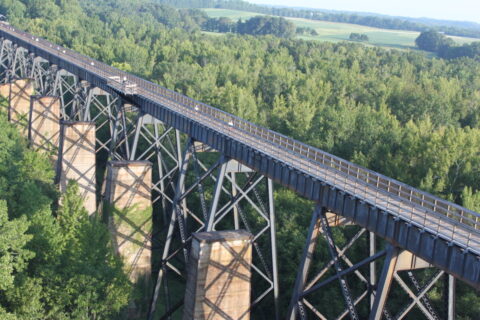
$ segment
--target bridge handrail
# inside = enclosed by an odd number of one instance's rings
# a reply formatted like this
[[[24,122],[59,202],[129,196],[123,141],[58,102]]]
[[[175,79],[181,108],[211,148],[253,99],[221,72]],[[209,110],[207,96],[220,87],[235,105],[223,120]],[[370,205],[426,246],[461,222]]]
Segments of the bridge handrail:
[[[69,56],[76,60],[72,62],[87,70],[93,71],[107,81],[113,75],[121,78],[126,77],[127,81],[137,84],[139,88],[160,96],[216,120],[235,127],[254,137],[259,138],[280,148],[298,155],[312,163],[335,171],[353,181],[359,181],[399,199],[407,204],[414,204],[435,215],[439,214],[468,227],[467,229],[480,230],[480,214],[417,189],[396,180],[357,165],[316,148],[312,147],[281,134],[257,125],[238,117],[200,102],[181,94],[115,68],[66,48],[53,44],[42,38],[33,37],[29,34],[16,29],[10,26],[1,25],[0,28],[9,33],[14,32],[17,36],[21,35],[27,42],[34,46],[43,46],[43,49],[60,57]]]
[[[429,210],[415,210],[415,206],[410,205],[407,209],[396,201],[391,199],[397,199],[389,195],[384,200],[380,195],[385,192],[378,189],[374,190],[367,184],[363,181],[352,183],[352,178],[335,170],[319,170],[319,168],[330,168],[322,164],[316,163],[315,166],[307,159],[288,149],[282,150],[287,152],[280,153],[279,148],[273,148],[271,143],[271,147],[261,151],[277,159],[281,156],[282,160],[288,165],[296,164],[296,166],[299,170],[316,177],[326,182],[331,186],[340,190],[349,190],[346,192],[361,199],[363,199],[377,208],[394,214],[397,218],[401,219],[434,235],[456,244],[480,255],[480,240],[472,238],[472,234],[478,234],[478,231],[457,221],[434,212],[429,212]],[[258,143],[259,139],[245,132],[247,135],[237,138],[240,140],[247,140],[247,143],[256,147],[263,147]],[[231,129],[228,124],[220,122],[210,122],[218,132],[222,132]],[[192,109],[185,109],[182,114],[198,121],[198,112]],[[308,165],[306,169],[300,161],[308,161]],[[446,222],[452,228],[445,231]],[[460,230],[466,231],[459,234]],[[367,194],[370,198],[366,197]]]

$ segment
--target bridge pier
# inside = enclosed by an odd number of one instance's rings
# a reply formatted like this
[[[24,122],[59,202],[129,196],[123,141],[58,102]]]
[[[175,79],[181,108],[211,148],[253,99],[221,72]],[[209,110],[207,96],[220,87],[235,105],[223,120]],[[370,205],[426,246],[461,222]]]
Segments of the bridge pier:
[[[152,207],[151,195],[152,183],[152,163],[145,161],[112,161],[108,163],[105,192],[105,198],[109,204],[108,212],[108,224],[113,240],[114,248],[117,254],[123,257],[131,280],[135,283],[139,278],[144,277],[149,282],[151,278],[151,255]]]
[[[34,79],[19,79],[11,82],[10,87],[9,103],[8,116],[9,121],[13,123],[19,127],[20,131],[23,136],[27,137],[28,133],[28,125],[30,111],[31,101],[31,97],[34,93]]]
[[[180,172],[175,190],[168,230],[160,268],[151,307],[150,320],[154,317],[161,287],[163,286],[165,301],[165,314],[172,314],[181,306],[181,302],[171,304],[168,282],[179,281],[168,275],[179,272],[175,268],[171,268],[173,259],[177,262],[179,258],[187,264],[192,232],[244,229],[253,234],[256,240],[252,245],[255,252],[259,259],[253,262],[254,278],[265,286],[252,297],[251,308],[259,304],[270,295],[277,310],[279,293],[277,267],[276,237],[273,196],[273,182],[262,175],[258,175],[251,169],[240,163],[225,156],[216,150],[194,140],[189,137],[181,159]],[[196,194],[199,198],[200,207],[192,208],[187,206],[187,197],[192,198]],[[258,238],[270,244],[268,253],[258,245]],[[187,174],[193,174],[193,184],[187,184]],[[208,187],[212,195],[210,200],[204,196]],[[259,191],[261,183],[266,184],[265,188]],[[175,235],[180,235],[180,239],[175,239]],[[275,320],[279,315],[275,310]],[[174,232],[177,227],[179,232]]]
[[[91,216],[96,210],[96,176],[95,133],[95,124],[91,122],[61,122],[59,156],[57,163],[57,183],[59,183],[60,191],[63,193],[66,189],[69,180],[73,180],[77,182],[79,186],[80,194],[83,199],[86,210]]]
[[[44,151],[42,152],[51,153],[58,152],[60,129],[60,101],[58,97],[48,96],[31,96],[31,102],[28,137],[30,142],[34,149]]]
[[[0,84],[0,96],[4,98],[5,99],[9,100],[10,94],[10,83],[4,83]],[[7,106],[7,113],[8,111],[8,104]]]
[[[196,319],[200,320],[207,319],[250,319],[251,281],[252,243],[253,236],[245,231],[222,231],[218,232],[211,232],[193,233],[188,268],[188,274],[183,315],[184,320]]]

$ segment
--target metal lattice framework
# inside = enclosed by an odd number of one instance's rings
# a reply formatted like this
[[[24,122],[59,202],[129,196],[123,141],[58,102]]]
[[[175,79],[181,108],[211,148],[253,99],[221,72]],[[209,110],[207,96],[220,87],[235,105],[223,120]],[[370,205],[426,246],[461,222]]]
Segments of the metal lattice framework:
[[[327,319],[315,301],[315,293],[334,282],[338,282],[345,308],[335,318],[360,319],[359,304],[367,305],[371,319],[402,319],[416,306],[428,319],[440,319],[426,294],[448,271],[445,294],[448,303],[447,318],[454,319],[454,287],[455,277],[480,288],[480,215],[476,213],[344,160],[204,104],[2,23],[0,27],[0,74],[3,84],[21,78],[34,78],[37,94],[58,96],[61,101],[61,116],[63,120],[96,122],[96,152],[107,160],[147,160],[153,163],[153,191],[154,215],[163,221],[163,226],[154,231],[155,248],[159,251],[158,274],[150,310],[150,318],[169,318],[179,310],[183,296],[174,293],[184,287],[191,233],[199,231],[246,229],[254,235],[254,258],[252,266],[254,278],[252,309],[269,297],[275,302],[274,318],[278,318],[279,283],[273,190],[274,182],[289,188],[316,204],[288,310],[288,319],[313,317]],[[393,317],[385,306],[389,290],[394,280],[412,300]],[[323,267],[309,278],[321,234],[330,257],[323,262]],[[362,261],[352,261],[347,255],[348,250],[365,237],[370,249]],[[337,246],[333,231],[335,227],[357,229],[343,247]],[[421,283],[412,270],[436,267],[441,270]],[[377,238],[386,240],[387,247],[377,251]],[[406,272],[411,286],[407,284],[399,272]],[[382,259],[384,263],[380,274],[375,267]],[[352,276],[357,283],[352,286]]]

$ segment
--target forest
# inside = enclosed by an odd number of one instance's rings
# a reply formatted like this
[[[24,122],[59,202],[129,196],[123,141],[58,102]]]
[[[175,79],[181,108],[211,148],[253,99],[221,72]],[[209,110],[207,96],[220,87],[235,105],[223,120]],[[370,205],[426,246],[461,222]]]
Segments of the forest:
[[[80,198],[77,194],[78,188],[76,184],[70,184],[65,194],[59,195],[53,182],[54,174],[50,159],[46,155],[30,151],[24,138],[20,136],[17,128],[7,122],[5,110],[6,102],[2,100],[0,119],[0,320],[26,319],[123,319],[120,312],[133,296],[129,281],[123,270],[121,261],[113,252],[107,227],[99,220],[89,218]],[[60,197],[61,207],[54,208]]]
[[[226,34],[223,38],[203,34],[199,26],[207,20],[200,10],[177,9],[153,0],[0,0],[0,14],[6,14],[11,24],[82,53],[299,140],[479,212],[480,209],[480,61],[466,57],[447,59],[432,58],[420,52],[391,50],[354,43],[314,42],[267,35]],[[72,184],[57,209],[54,205],[60,196],[53,185],[53,171],[47,159],[31,151],[2,115],[0,131],[0,319],[118,319],[133,294],[118,257],[112,256],[106,228],[100,222],[87,219]],[[279,189],[276,193],[279,253],[281,273],[282,305],[287,305],[310,217],[311,204],[287,190]],[[459,283],[457,301],[458,319],[476,319],[480,313],[480,299],[477,292]],[[434,292],[430,297],[436,305],[443,306],[442,297]]]
[[[273,35],[278,37],[287,38],[293,37],[296,34],[311,33],[316,31],[308,28],[298,28],[291,22],[281,17],[257,16],[244,21],[238,20],[240,21],[235,22],[227,18],[207,18],[206,21],[199,26],[202,30],[215,32],[228,33],[226,32],[233,33],[255,35]]]

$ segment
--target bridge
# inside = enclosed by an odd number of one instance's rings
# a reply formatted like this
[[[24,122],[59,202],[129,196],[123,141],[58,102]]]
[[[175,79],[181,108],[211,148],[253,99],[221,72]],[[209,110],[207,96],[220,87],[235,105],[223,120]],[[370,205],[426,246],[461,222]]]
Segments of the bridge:
[[[196,232],[245,229],[252,234],[253,258],[251,268],[255,280],[251,285],[254,293],[242,318],[248,318],[249,311],[271,298],[275,305],[271,318],[303,319],[309,315],[323,320],[322,308],[310,302],[318,291],[331,282],[338,281],[346,309],[338,317],[361,318],[356,307],[369,298],[370,319],[403,318],[416,306],[429,319],[439,319],[426,294],[444,273],[448,273],[445,288],[448,301],[447,319],[454,319],[455,278],[480,289],[480,231],[479,214],[275,132],[252,123],[53,43],[0,22],[1,51],[0,56],[1,81],[9,86],[10,120],[22,124],[14,115],[16,102],[30,84],[41,97],[57,97],[59,102],[58,121],[62,127],[59,140],[68,138],[68,125],[87,123],[94,126],[94,134],[88,141],[97,157],[102,153],[109,161],[105,181],[114,169],[126,163],[126,172],[133,172],[130,166],[149,161],[150,169],[142,169],[153,177],[143,186],[151,194],[154,216],[157,209],[166,228],[155,232],[144,230],[143,241],[162,251],[158,266],[153,268],[154,287],[148,315],[150,319],[175,317],[183,303],[183,295],[178,296],[178,288],[184,288],[190,261],[190,248]],[[279,314],[279,282],[273,189],[275,185],[286,187],[315,203],[314,212],[304,212],[312,218],[287,314]],[[106,191],[95,187],[95,175],[86,170],[75,176],[80,180],[89,176],[84,195],[90,192],[92,212],[113,197],[107,182]],[[394,316],[386,308],[388,293],[394,280],[404,289],[411,301]],[[324,237],[331,259],[325,263],[325,268],[312,278],[310,274],[320,234]],[[370,245],[369,256],[353,264],[345,253],[360,237],[367,237]],[[358,227],[358,231],[343,248],[338,247],[332,234],[332,228],[346,225]],[[411,270],[428,267],[439,270],[424,285],[420,285]],[[350,275],[357,276],[366,289],[358,296],[352,295]],[[409,287],[397,274],[406,270],[414,288]],[[78,141],[60,142],[60,150],[71,148]],[[386,247],[377,251],[377,236],[385,241]],[[29,132],[37,130],[30,114]],[[383,260],[383,268],[378,273],[375,266]],[[369,268],[369,276],[362,275],[364,268]],[[56,162],[64,163],[65,153]],[[82,171],[81,166],[73,165],[76,171]],[[250,218],[256,214],[257,225]],[[126,185],[124,193],[133,187]],[[96,194],[101,194],[101,199],[95,200]]]

